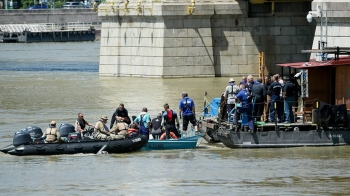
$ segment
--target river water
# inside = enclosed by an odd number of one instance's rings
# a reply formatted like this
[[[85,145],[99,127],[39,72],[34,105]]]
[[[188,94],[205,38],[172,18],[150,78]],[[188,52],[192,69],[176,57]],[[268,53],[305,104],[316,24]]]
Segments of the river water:
[[[269,149],[228,149],[219,144],[211,145],[200,139],[198,149],[186,150],[136,152],[124,154],[89,155],[28,156],[20,157],[0,153],[0,195],[163,195],[348,195],[350,191],[350,146],[332,147],[312,147]],[[137,115],[143,107],[147,107],[152,118],[161,111],[164,103],[169,103],[170,107],[176,110],[183,91],[187,91],[196,103],[197,116],[201,116],[204,92],[208,92],[210,99],[221,95],[230,78],[216,78],[174,79],[100,77],[98,73],[99,55],[99,42],[82,42],[80,43],[64,43],[0,44],[0,148],[12,143],[13,134],[23,128],[34,125],[45,129],[50,121],[55,120],[58,124],[74,122],[79,112],[83,113],[86,120],[95,123],[102,114],[111,115],[120,103],[124,103],[131,115]]]

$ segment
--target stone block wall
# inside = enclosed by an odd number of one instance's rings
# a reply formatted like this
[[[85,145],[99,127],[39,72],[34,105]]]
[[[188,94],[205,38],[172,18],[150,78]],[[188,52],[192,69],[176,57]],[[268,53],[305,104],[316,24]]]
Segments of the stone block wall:
[[[274,13],[265,8],[248,6],[248,2],[241,0],[223,1],[218,3],[206,2],[200,2],[196,4],[195,12],[191,15],[186,14],[189,2],[170,2],[154,3],[152,15],[146,10],[139,14],[133,9],[124,15],[123,4],[101,4],[99,14],[104,24],[109,22],[110,26],[102,24],[100,67],[100,75],[121,76],[159,77],[190,77],[237,76],[252,74],[258,74],[258,56],[259,52],[265,52],[266,65],[268,73],[280,72],[280,69],[275,66],[276,64],[297,61],[305,61],[309,58],[309,54],[301,54],[300,51],[306,48],[310,48],[312,44],[315,24],[308,24],[305,17],[307,12],[311,8],[311,4],[300,3],[299,7],[294,4],[282,3],[276,4]],[[134,32],[116,36],[116,31]],[[135,8],[135,2],[130,2],[129,8]],[[147,3],[143,7],[151,7],[151,4]],[[123,53],[127,49],[127,54]]]
[[[322,34],[323,34],[324,41],[327,41],[327,46],[332,47],[337,47],[335,46],[344,47],[350,47],[350,38],[349,40],[350,34],[350,1],[336,0],[314,0],[312,4],[312,10],[316,12],[318,4],[323,10],[323,20],[328,20],[327,29],[324,25]],[[321,38],[321,18],[314,17],[313,23],[317,23],[316,30],[314,34],[312,48],[314,49],[318,49],[318,43]],[[316,53],[311,54],[311,58],[316,58]],[[335,55],[329,55],[329,57],[333,57]],[[327,39],[325,38],[327,34]]]
[[[125,76],[156,77],[211,77],[215,76],[214,69],[214,63],[212,41],[212,35],[210,21],[210,14],[204,14],[210,10],[204,7],[201,11],[203,15],[189,17],[186,13],[187,5],[178,5],[169,3],[165,4],[153,5],[153,14],[151,15],[145,11],[140,17],[135,10],[132,10],[124,17],[124,10],[119,10],[115,13],[106,5],[107,9],[100,6],[100,10],[99,14],[103,19],[101,39],[100,62],[100,75]],[[119,31],[126,32],[120,34]],[[130,5],[131,8],[136,5]],[[116,59],[112,62],[110,59]]]
[[[87,23],[100,24],[102,21],[94,10],[90,9],[48,9],[46,10],[0,10],[0,24],[21,24],[44,23],[58,23],[79,22],[83,22]]]

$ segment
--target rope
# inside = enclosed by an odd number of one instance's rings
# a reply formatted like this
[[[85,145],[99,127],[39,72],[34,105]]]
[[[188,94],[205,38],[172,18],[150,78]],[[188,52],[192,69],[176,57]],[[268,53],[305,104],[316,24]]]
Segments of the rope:
[[[219,108],[214,107],[211,102],[209,102],[207,98],[205,99],[207,106],[205,107],[206,109],[209,105],[212,109],[219,110]],[[220,105],[221,107],[221,104]]]
[[[210,99],[215,99],[212,97],[208,95],[210,94],[207,94],[206,96],[206,100],[208,96]]]

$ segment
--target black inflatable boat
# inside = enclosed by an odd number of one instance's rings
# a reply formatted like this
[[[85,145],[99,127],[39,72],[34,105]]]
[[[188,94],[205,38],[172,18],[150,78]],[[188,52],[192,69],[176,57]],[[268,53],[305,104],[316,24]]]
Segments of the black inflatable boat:
[[[61,124],[59,130],[61,137],[66,142],[60,143],[44,143],[41,137],[43,133],[42,132],[41,128],[33,126],[27,128],[15,133],[13,140],[13,144],[7,146],[1,149],[0,151],[13,155],[46,155],[65,154],[88,153],[96,153],[101,150],[105,151],[109,153],[124,153],[139,150],[148,142],[148,138],[146,136],[138,135],[128,138],[120,140],[95,140],[88,137],[81,138],[80,134],[76,134],[74,131],[74,126],[70,124]]]

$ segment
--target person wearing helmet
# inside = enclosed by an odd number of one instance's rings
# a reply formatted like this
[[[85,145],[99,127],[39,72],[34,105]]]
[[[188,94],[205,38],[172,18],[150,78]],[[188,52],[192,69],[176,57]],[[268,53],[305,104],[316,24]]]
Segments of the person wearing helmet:
[[[45,143],[57,143],[61,141],[61,139],[59,131],[56,127],[56,123],[55,121],[51,121],[51,123],[50,123],[48,128],[46,130],[43,136],[42,137],[42,138],[46,138],[44,139]]]

